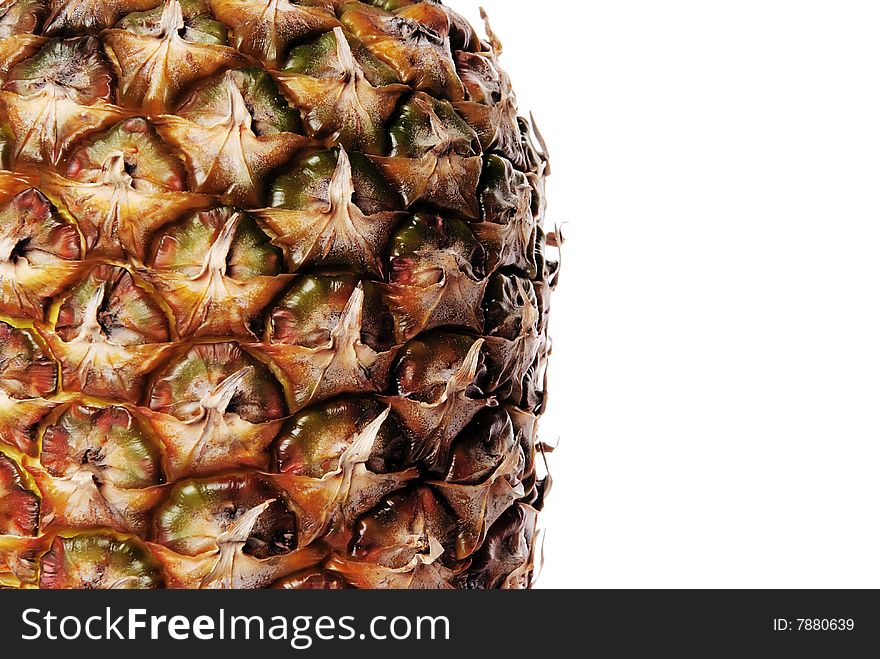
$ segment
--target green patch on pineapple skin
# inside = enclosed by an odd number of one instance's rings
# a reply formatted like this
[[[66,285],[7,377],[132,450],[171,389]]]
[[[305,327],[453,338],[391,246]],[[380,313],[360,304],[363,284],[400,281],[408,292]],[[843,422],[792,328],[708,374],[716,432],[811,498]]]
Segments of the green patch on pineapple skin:
[[[451,142],[447,145],[461,155],[472,155],[479,152],[477,135],[473,130],[455,110],[449,102],[436,99],[425,94],[418,94],[419,103],[414,99],[402,105],[388,128],[391,141],[391,157],[421,158],[437,146],[438,132]],[[427,109],[421,106],[427,103]]]
[[[142,489],[161,484],[165,481],[161,466],[162,454],[153,442],[143,425],[125,409],[116,407],[98,408],[77,404],[65,411],[55,423],[46,430],[43,446],[42,460],[46,468],[56,476],[62,476],[70,470],[93,462],[98,470],[107,470],[110,478],[115,486],[127,489]],[[92,440],[87,446],[83,441],[88,438]]]
[[[337,45],[336,37],[334,32],[329,32],[308,43],[294,47],[291,51],[283,67],[283,71],[320,78],[325,71],[327,59],[335,56]],[[349,37],[348,41],[354,57],[363,70],[366,78],[373,86],[381,86],[393,84],[400,82],[397,76],[389,66],[374,56],[359,40]]]
[[[326,194],[328,185],[337,167],[338,149],[309,154],[277,177],[270,186],[270,207],[297,209],[303,208],[316,198],[323,198]],[[369,158],[359,152],[347,152],[351,163],[353,184],[355,189],[353,201],[366,214],[398,209],[400,205],[400,198]]]
[[[392,239],[390,257],[395,258],[416,256],[420,252],[451,250],[469,261],[482,250],[481,245],[466,222],[453,218],[438,218],[429,215],[417,214],[404,223]]]
[[[338,469],[340,458],[357,434],[384,411],[384,406],[374,399],[354,396],[347,396],[316,405],[294,416],[283,429],[275,448],[276,467],[281,472],[319,479]],[[399,467],[400,456],[394,454],[402,445],[404,441],[396,419],[389,417],[380,429],[368,467],[377,472],[387,472]]]
[[[252,118],[252,129],[257,136],[274,135],[286,132],[299,134],[302,128],[299,111],[290,105],[270,75],[264,70],[255,67],[230,70],[207,79],[192,92],[181,109],[181,113],[190,116],[198,123],[198,115],[206,109],[217,108],[225,108],[228,104],[229,78],[239,91]]]
[[[43,566],[40,582],[41,588],[75,589],[81,588],[159,589],[165,586],[161,568],[157,560],[139,540],[132,538],[121,539],[108,533],[96,532],[67,537],[57,536],[51,550],[42,559]],[[51,563],[52,569],[47,569],[47,563]]]
[[[208,45],[228,46],[228,31],[225,25],[215,20],[204,2],[200,0],[181,0],[181,5],[185,24],[181,36],[186,41]],[[154,34],[158,28],[164,9],[164,4],[154,9],[140,12],[133,12],[127,15],[117,23],[116,28],[127,30],[135,34]]]

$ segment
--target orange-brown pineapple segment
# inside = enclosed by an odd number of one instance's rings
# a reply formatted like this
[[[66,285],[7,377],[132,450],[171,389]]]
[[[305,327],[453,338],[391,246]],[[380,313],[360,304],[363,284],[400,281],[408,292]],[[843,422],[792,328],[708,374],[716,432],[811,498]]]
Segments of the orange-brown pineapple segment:
[[[416,470],[396,471],[393,454],[402,459],[404,448],[400,428],[388,409],[376,401],[357,401],[351,398],[343,399],[317,406],[296,416],[282,435],[276,453],[283,474],[274,478],[298,507],[300,514],[300,544],[307,544],[320,537],[344,551],[357,517],[376,505],[387,494],[400,488],[419,474]]]
[[[63,153],[77,138],[90,131],[98,130],[123,117],[122,110],[112,105],[111,74],[98,40],[92,37],[50,40],[33,56],[20,62],[8,72],[0,97],[0,110],[6,130],[12,136],[7,158],[13,166],[45,163],[52,165],[59,164]]]
[[[155,122],[161,135],[184,153],[189,167],[192,189],[198,192],[221,195],[233,203],[254,207],[259,205],[262,197],[264,179],[274,170],[288,161],[296,151],[311,143],[308,139],[293,132],[299,128],[298,113],[290,108],[266,73],[258,69],[227,70],[205,80],[190,94],[174,115],[164,115]]]
[[[255,350],[271,359],[280,369],[287,378],[288,399],[292,411],[298,411],[309,405],[345,393],[381,393],[387,386],[389,370],[397,352],[395,348],[380,352],[363,342],[362,329],[364,301],[364,286],[359,286],[353,292],[327,342],[313,348],[279,342],[254,346]]]
[[[296,552],[296,517],[288,507],[281,492],[265,479],[253,474],[233,474],[214,478],[184,481],[175,487],[166,503],[157,512],[157,544],[153,549],[178,587],[205,588],[264,588],[283,576],[317,563],[316,551]]]
[[[457,326],[480,332],[483,328],[483,316],[480,308],[488,282],[480,277],[485,257],[484,249],[469,226],[464,221],[429,215],[417,215],[408,223],[402,226],[392,240],[390,284],[384,287],[386,302],[393,316],[398,340],[404,342],[425,331],[440,327]]]
[[[62,201],[75,218],[85,238],[89,257],[128,258],[137,263],[143,263],[147,255],[147,247],[153,231],[191,209],[207,206],[211,202],[207,197],[186,192],[187,174],[183,164],[161,140],[147,121],[140,117],[122,121],[105,132],[88,138],[70,154],[63,176],[52,173],[45,176],[47,188]]]
[[[0,202],[0,312],[16,318],[38,321],[44,318],[48,299],[58,293],[76,277],[81,268],[81,242],[77,229],[60,218],[47,198],[36,189],[27,189],[5,202]]]
[[[488,253],[488,270],[492,272],[508,266],[516,268],[531,277],[537,276],[537,255],[538,227],[533,210],[534,198],[533,189],[525,175],[515,170],[512,164],[504,158],[493,154],[486,158],[486,164],[481,182],[480,203],[483,222],[473,225],[473,231],[485,246]]]
[[[59,419],[45,430],[40,461],[42,468],[30,468],[43,496],[43,527],[84,528],[106,527],[124,533],[147,534],[150,510],[159,503],[164,491],[159,487],[164,481],[160,454],[150,438],[144,425],[125,408],[117,407],[97,408],[74,404],[62,413]]]
[[[96,266],[80,284],[73,288],[62,303],[55,331],[46,325],[40,325],[39,331],[62,365],[62,380],[64,389],[102,398],[134,403],[140,402],[148,373],[159,364],[171,347],[166,317],[147,291],[137,283],[127,270],[114,266]]]
[[[331,561],[330,568],[359,588],[376,589],[453,589],[454,572],[443,563],[444,556],[449,556],[455,542],[455,522],[429,488],[418,488],[390,496],[359,520],[349,557],[338,556]]]
[[[48,10],[48,15],[45,22],[44,32],[52,35],[59,34],[96,33],[105,28],[109,28],[126,13],[150,9],[156,6],[161,0],[47,0]]]
[[[357,171],[352,164],[352,158],[341,146],[336,154],[315,154],[304,161],[301,166],[276,182],[274,198],[281,203],[280,207],[260,211],[256,214],[275,237],[274,243],[285,248],[290,268],[296,270],[303,266],[342,266],[378,275],[383,272],[383,250],[394,229],[404,216],[395,212],[365,212],[361,206],[369,210],[370,193],[382,195],[396,203],[396,199],[385,191],[386,185],[371,163],[361,156],[355,156]],[[367,195],[358,195],[358,191],[365,191]]]
[[[329,2],[313,2],[298,0],[207,0],[218,20],[228,25],[234,34],[236,47],[242,52],[262,61],[267,68],[277,68],[285,56],[290,44],[310,35],[333,29],[338,23]]]
[[[450,446],[459,434],[481,410],[498,405],[497,401],[484,395],[481,386],[486,370],[483,354],[484,340],[462,335],[434,333],[413,341],[404,347],[394,373],[395,387],[398,395],[390,397],[388,401],[414,439],[412,458],[422,460],[434,471],[445,469],[450,457]]]
[[[178,332],[182,337],[225,336],[256,338],[251,325],[290,281],[291,275],[281,274],[283,261],[280,249],[269,244],[269,240],[250,215],[232,208],[220,208],[213,210],[200,212],[163,230],[157,239],[154,256],[144,273],[174,313]]]
[[[0,445],[5,444],[33,457],[38,453],[39,425],[56,406],[55,401],[45,399],[53,395],[57,387],[57,365],[37,343],[29,331],[14,328],[0,321]]]
[[[383,308],[379,289],[374,283],[357,275],[348,273],[317,273],[299,275],[285,295],[271,311],[267,330],[268,342],[272,344],[294,345],[309,348],[319,348],[328,344],[357,288],[363,286],[364,298],[361,322],[361,341],[377,350],[390,349],[393,344],[392,329]]]
[[[4,39],[15,35],[30,34],[36,30],[44,13],[44,3],[40,0],[1,0],[0,5],[0,39]]]
[[[391,157],[373,157],[388,179],[397,184],[408,206],[421,202],[460,213],[470,219],[479,218],[477,191],[482,167],[481,148],[478,137],[471,127],[459,116],[448,102],[435,99],[423,93],[417,93],[400,109],[390,128],[392,146]]]
[[[0,321],[0,391],[11,397],[19,400],[51,396],[55,392],[57,385],[57,365],[36,342],[33,336],[28,331],[14,328],[6,323]]]
[[[40,498],[26,486],[20,468],[12,459],[0,452],[0,536],[15,536],[24,537],[37,536],[39,529]]]
[[[160,565],[143,543],[134,538],[120,539],[106,532],[89,532],[69,537],[56,536],[50,549],[40,560],[40,589],[152,589],[164,587],[165,582]]]
[[[362,48],[358,51],[353,50],[341,27],[313,42],[294,49],[283,72],[276,77],[298,107],[303,109],[306,125],[314,136],[321,138],[331,138],[347,148],[381,156],[385,149],[385,137],[381,129],[393,112],[401,96],[410,89],[404,85],[396,84],[394,74]]]
[[[394,68],[400,80],[419,90],[454,101],[463,100],[464,88],[457,74],[447,33],[443,34],[417,19],[407,17],[408,9],[398,11],[396,15],[373,7],[351,3],[341,18],[343,24],[378,57]]]
[[[211,42],[206,37],[207,31],[189,32],[180,0],[165,0],[164,6],[157,10],[139,15],[131,15],[122,21],[118,28],[105,31],[101,36],[119,80],[117,94],[119,105],[137,109],[149,114],[159,114],[171,111],[180,92],[192,83],[227,68],[244,65],[245,61],[236,50],[221,45],[225,40],[218,37]]]
[[[197,473],[212,473],[224,468],[249,467],[267,469],[270,461],[269,448],[279,431],[286,412],[283,390],[268,368],[233,343],[195,345],[159,372],[148,401],[149,409],[145,413],[151,421],[159,438],[164,442],[172,478]]]

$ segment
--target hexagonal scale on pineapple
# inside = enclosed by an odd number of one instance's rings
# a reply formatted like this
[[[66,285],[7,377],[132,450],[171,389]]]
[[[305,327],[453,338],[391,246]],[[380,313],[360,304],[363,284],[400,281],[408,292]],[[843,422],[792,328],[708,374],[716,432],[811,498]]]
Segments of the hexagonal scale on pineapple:
[[[286,575],[316,565],[320,559],[320,553],[313,549],[296,551],[296,519],[285,503],[283,494],[261,477],[254,474],[233,474],[209,479],[183,481],[174,487],[167,503],[158,510],[156,518],[158,544],[153,547],[167,569],[174,586],[194,588],[253,588],[266,586]]]
[[[46,551],[45,538],[39,537],[22,537],[11,535],[0,535],[0,587],[23,588],[34,586],[38,582],[39,568],[39,556]]]
[[[267,68],[278,68],[291,43],[298,42],[312,34],[333,29],[338,23],[332,11],[332,7],[310,6],[308,2],[284,0],[208,0],[208,4],[218,19],[230,27],[234,35],[236,47],[241,51],[261,61]]]
[[[478,137],[472,128],[455,112],[454,108],[449,102],[437,99],[427,94],[417,92],[400,107],[393,122],[388,128],[392,143],[391,157],[420,158],[432,152],[440,153],[451,150],[462,156],[480,154],[480,146]]]
[[[510,274],[496,273],[490,279],[483,304],[486,321],[485,332],[487,336],[503,338],[512,341],[531,330],[540,329],[540,308],[535,286],[531,281]],[[533,313],[537,311],[537,318]]]
[[[12,536],[27,537],[36,536],[39,531],[40,498],[26,486],[19,465],[0,451],[0,536]]]
[[[111,104],[111,75],[97,39],[87,37],[64,40],[54,39],[49,41],[33,56],[20,62],[10,70],[0,96],[0,114],[12,134],[8,158],[13,165],[59,164],[62,154],[76,140],[87,132],[101,129],[123,118],[123,111]]]
[[[48,396],[55,392],[57,385],[57,365],[37,343],[29,331],[12,327],[6,323],[0,321],[0,389],[11,397],[18,399],[28,399]]]
[[[0,83],[5,83],[10,71],[20,62],[34,56],[47,41],[45,37],[29,34],[18,34],[0,39]],[[9,138],[3,138],[5,142]]]
[[[180,93],[191,84],[206,77],[229,68],[245,65],[245,60],[236,50],[215,44],[207,44],[186,40],[186,24],[180,0],[166,0],[154,20],[137,20],[125,22],[118,28],[105,31],[102,36],[108,55],[119,79],[117,95],[119,104],[154,115],[170,112]]]
[[[394,373],[396,395],[385,398],[413,439],[412,459],[424,462],[432,471],[441,472],[447,467],[452,442],[482,409],[498,406],[495,398],[486,398],[480,387],[485,374],[482,351],[485,340],[436,332],[407,344],[403,349]]]
[[[523,481],[526,459],[522,448],[514,435],[514,428],[507,412],[500,410],[483,411],[462,433],[454,444],[449,469],[445,479],[431,484],[435,491],[454,513],[457,520],[456,557],[461,561],[472,555],[483,542],[490,527],[512,504],[526,496]]]
[[[537,529],[537,511],[530,506],[518,504],[506,511],[491,529],[484,543],[474,556],[470,572],[467,577],[467,587],[483,589],[519,589],[528,588],[533,580],[533,572],[539,567],[536,563],[536,552],[538,548]]]
[[[382,392],[387,388],[389,372],[398,350],[394,348],[386,352],[378,352],[371,347],[363,343],[361,330],[364,301],[364,286],[358,286],[354,291],[327,343],[315,348],[311,348],[281,343],[264,343],[251,346],[253,350],[269,359],[279,368],[286,378],[288,400],[292,412],[296,412],[312,404],[346,393]]]
[[[161,567],[157,560],[141,542],[133,538],[121,539],[106,532],[91,532],[69,537],[57,536],[52,543],[50,550],[40,559],[40,589],[149,589],[164,588],[165,582]]]
[[[203,126],[210,126],[219,120],[226,120],[243,110],[249,115],[249,119],[243,116],[239,117],[256,136],[275,136],[285,133],[299,132],[301,125],[298,110],[291,106],[271,76],[259,68],[234,69],[209,77],[195,87],[178,109],[178,113]]]
[[[454,544],[455,524],[428,488],[419,488],[390,496],[360,520],[349,556],[335,555],[327,564],[328,569],[341,575],[348,582],[360,588],[385,589],[441,589],[453,587],[454,573],[443,561],[449,547]]]
[[[431,563],[441,558],[452,543],[455,533],[455,523],[428,488],[419,488],[389,496],[373,510],[360,519],[351,550],[352,557],[365,562],[370,562],[394,569],[411,568],[422,562]]]
[[[291,275],[281,274],[283,263],[281,250],[269,244],[269,239],[250,215],[228,207],[197,213],[164,229],[156,238],[154,255],[143,275],[154,286],[173,312],[178,332],[182,337],[231,336],[255,339],[252,323],[261,318],[264,310],[292,279]]]
[[[141,400],[148,373],[163,360],[171,348],[166,318],[149,294],[137,283],[128,271],[116,266],[97,266],[62,302],[54,332],[47,325],[39,325],[37,329],[62,365],[62,379],[65,390],[136,404]]]
[[[487,364],[492,375],[485,384],[486,391],[500,400],[507,400],[528,410],[533,410],[535,403],[526,398],[526,395],[541,390],[541,384],[534,380],[542,377],[541,365],[548,349],[548,343],[544,337],[538,335],[521,337],[512,342],[502,339],[488,338],[485,350]]]
[[[91,137],[79,145],[68,157],[65,173],[69,179],[85,183],[101,182],[106,174],[106,163],[111,156],[122,153],[125,172],[132,178],[132,187],[141,191],[164,192],[178,192],[186,189],[186,171],[182,163],[161,140],[146,120],[140,117],[125,120],[106,131]]]
[[[44,6],[42,0],[1,0],[0,5],[0,39],[5,39],[17,35],[32,33],[37,29],[44,13]]]
[[[243,543],[245,552],[260,559],[296,550],[296,516],[287,508],[281,492],[276,490],[266,479],[254,474],[233,474],[205,479],[186,480],[174,486],[166,503],[159,508],[156,515],[157,542],[180,554],[192,556],[217,550],[230,533],[240,533],[241,537],[236,542]],[[249,528],[238,528],[241,521],[245,521]],[[249,514],[253,511],[260,511],[252,520]]]
[[[329,203],[328,190],[332,178],[338,167],[339,149],[332,149],[305,153],[277,175],[269,187],[270,207],[294,210],[305,208],[316,201]],[[346,152],[350,163],[353,189],[352,202],[368,216],[390,210],[400,210],[402,200],[368,157],[358,152]]]
[[[403,347],[394,372],[395,392],[402,397],[427,403],[434,403],[441,400],[450,382],[461,370],[478,340],[470,336],[439,332],[434,332],[409,342]],[[476,352],[477,359],[473,365],[473,375],[467,385],[477,386],[477,381],[484,376],[485,370],[480,353]]]
[[[538,225],[533,214],[533,190],[526,176],[515,170],[509,161],[491,154],[487,159],[481,183],[480,202],[483,222],[472,225],[474,233],[487,248],[489,271],[493,272],[509,266],[515,268],[531,279],[538,275],[537,256]]]
[[[41,468],[29,468],[43,496],[43,527],[76,528],[107,527],[122,533],[145,534],[148,530],[150,510],[162,499],[164,478],[161,454],[150,437],[144,424],[125,408],[117,407],[98,408],[73,403],[44,433],[40,458]]]
[[[480,40],[475,30],[465,18],[450,8],[438,2],[424,2],[417,0],[392,0],[388,2],[373,2],[378,6],[390,11],[396,10],[398,16],[418,21],[443,37],[449,39],[452,52],[469,50],[476,47],[480,47]]]
[[[170,339],[170,332],[167,318],[159,305],[142,286],[138,285],[131,273],[124,268],[108,265],[99,265],[90,272],[87,277],[74,287],[60,305],[54,331],[66,342],[73,341],[81,331],[90,302],[100,287],[104,285],[104,297],[97,315],[102,331],[113,344],[126,346],[167,343]]]
[[[305,123],[313,136],[323,139],[331,139],[348,149],[379,155],[385,152],[384,125],[394,111],[400,97],[409,91],[408,87],[396,83],[393,73],[361,50],[353,49],[342,29],[338,27],[311,44],[300,46],[294,49],[283,72],[276,74],[276,78],[298,107],[303,109]]]
[[[220,195],[231,203],[252,207],[260,205],[263,193],[263,182],[271,172],[285,163],[298,151],[313,144],[308,138],[292,133],[299,125],[297,112],[291,109],[269,76],[261,70],[227,70],[202,82],[190,93],[175,115],[163,115],[153,122],[161,135],[185,154],[190,174],[191,189],[198,192]]]
[[[395,184],[409,207],[420,202],[460,213],[470,219],[479,219],[477,192],[483,161],[481,156],[482,150],[477,134],[455,111],[452,105],[419,92],[398,110],[396,118],[389,127],[392,145],[390,157],[371,156],[373,160],[389,180]]]
[[[396,430],[387,408],[358,422],[354,409],[340,401],[335,408],[326,406],[312,414],[299,414],[294,420],[288,433],[282,434],[277,454],[280,459],[288,458],[288,471],[271,477],[297,507],[300,523],[300,545],[307,545],[320,537],[324,543],[339,548],[345,548],[357,517],[377,504],[388,494],[403,487],[405,483],[419,475],[415,469],[397,473],[375,473],[366,466],[371,462],[378,467],[386,467],[384,461],[377,459],[389,440],[400,445],[402,437],[388,437]],[[346,415],[335,423],[329,418],[333,413]],[[318,421],[330,421],[330,427],[315,427]],[[303,445],[294,447],[292,440]]]
[[[267,470],[270,462],[269,448],[279,431],[286,412],[283,390],[268,368],[234,344],[196,344],[158,373],[149,398],[149,409],[144,412],[164,444],[172,478],[246,466]]]
[[[151,9],[156,5],[158,0],[47,0],[49,13],[45,21],[44,30],[47,34],[61,34],[81,32],[98,34],[102,29],[112,27],[125,13]]]
[[[406,7],[396,15],[363,4],[349,6],[341,16],[341,22],[377,57],[393,68],[401,81],[417,89],[456,101],[464,98],[464,88],[456,72],[449,41],[429,25],[408,17]]]
[[[66,223],[55,213],[55,209],[44,195],[35,189],[27,189],[0,205],[0,311],[13,317],[31,320],[42,320],[45,314],[47,301],[74,280],[81,269],[81,248],[79,235],[75,227]]]
[[[511,160],[521,171],[528,171],[532,164],[518,115],[517,103],[508,77],[498,65],[497,52],[483,53],[456,52],[455,57],[459,73],[467,91],[467,99],[453,104],[457,112],[478,134],[484,150],[498,152]]]
[[[76,220],[84,236],[90,256],[118,259],[127,257],[142,264],[147,256],[147,247],[154,231],[188,210],[206,207],[211,204],[210,198],[186,192],[187,174],[183,164],[161,140],[146,120],[136,118],[126,120],[82,143],[71,153],[63,176],[53,173],[44,174],[47,187],[61,200]]]
[[[38,435],[39,425],[57,404],[42,398],[53,394],[57,387],[57,365],[37,343],[30,331],[16,328],[0,321],[0,442],[12,446],[30,456],[35,456],[38,448]]]
[[[364,303],[361,327],[361,337],[363,342],[376,350],[387,350],[393,344],[392,329],[386,319],[379,290],[371,281],[362,281],[358,275],[342,273],[338,274],[311,274],[297,276],[293,285],[269,314],[268,343],[294,345],[310,348],[319,348],[329,343],[333,329],[339,324],[348,303],[358,286],[362,286],[364,290]]]
[[[400,83],[392,68],[377,58],[359,41],[342,30],[346,43],[342,44],[337,41],[338,33],[337,29],[331,29],[315,38],[290,49],[281,71],[318,78],[328,78],[340,74],[340,66],[348,66],[354,69],[373,86],[377,88]],[[354,62],[349,61],[349,57],[354,57]]]
[[[346,267],[378,275],[383,272],[383,250],[394,229],[404,216],[395,212],[379,212],[368,216],[357,204],[355,198],[358,191],[356,182],[366,181],[364,188],[370,194],[376,187],[367,187],[377,179],[374,167],[357,158],[362,174],[356,180],[352,160],[347,152],[340,146],[332,171],[325,171],[329,159],[323,154],[314,155],[302,163],[302,171],[295,171],[276,182],[274,198],[290,203],[293,207],[270,208],[254,213],[275,237],[273,243],[284,248],[290,269],[295,270],[305,266]],[[293,194],[287,192],[295,180],[311,183],[307,190],[300,190]]]
[[[274,448],[275,466],[279,472],[319,479],[340,468],[340,460],[355,438],[386,409],[382,404],[370,398],[350,396],[332,400],[309,408],[296,415],[287,423]],[[402,468],[405,462],[407,441],[397,421],[393,416],[389,416],[379,427],[371,452],[364,464],[374,473],[389,473]]]
[[[421,254],[432,254],[436,252],[447,251],[455,254],[461,263],[460,269],[475,277],[482,271],[485,260],[484,249],[476,238],[466,222],[458,219],[448,219],[437,215],[417,214],[407,223],[401,226],[391,241],[390,255],[392,259],[417,257]],[[402,283],[415,283],[419,279],[415,277],[402,278]],[[424,283],[437,283],[433,279]]]
[[[281,387],[267,367],[253,358],[234,343],[196,344],[157,374],[149,399],[149,409],[170,414],[183,421],[194,421],[203,415],[206,398],[211,398],[232,376],[236,376],[233,391],[223,393],[220,398],[227,398],[225,411],[233,412],[254,424],[282,418],[286,414]]]
[[[45,419],[58,405],[57,401],[39,398],[20,400],[11,397],[0,388],[0,446],[6,444],[31,457],[36,457],[39,449],[39,433],[40,425]]]
[[[492,294],[487,295],[485,303],[492,318],[499,318],[498,312],[507,314],[505,325],[489,335],[486,339],[486,360],[488,371],[485,390],[503,399],[509,398],[517,403],[522,401],[529,371],[547,348],[546,334],[539,329],[541,315],[535,290],[531,283],[518,277],[495,276]],[[520,328],[514,328],[517,320]]]
[[[507,410],[497,408],[482,411],[462,432],[453,444],[449,468],[444,480],[448,483],[462,485],[478,485],[485,482],[501,465],[505,459],[517,446],[513,425]]]
[[[185,42],[212,45],[228,45],[227,27],[214,18],[204,0],[180,0],[184,24],[179,33]],[[162,21],[166,19],[166,5],[160,4],[153,9],[129,13],[116,24],[117,29],[126,30],[136,34],[156,35],[162,31]]]
[[[381,286],[387,304],[394,319],[397,340],[402,343],[428,330],[443,327],[459,327],[482,332],[484,321],[481,307],[488,281],[480,278],[485,256],[483,249],[465,222],[431,215],[418,215],[402,226],[392,240],[390,284]]]

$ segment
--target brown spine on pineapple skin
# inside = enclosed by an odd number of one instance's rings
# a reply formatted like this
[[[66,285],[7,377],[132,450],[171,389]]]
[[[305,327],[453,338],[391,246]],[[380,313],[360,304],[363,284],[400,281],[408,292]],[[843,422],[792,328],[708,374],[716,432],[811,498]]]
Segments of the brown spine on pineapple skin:
[[[532,584],[537,559],[536,520],[549,483],[538,474],[537,420],[544,411],[548,310],[558,266],[545,258],[544,181],[550,167],[518,113],[508,78],[498,66],[499,42],[483,42],[461,17],[435,0],[165,0],[6,0],[0,3],[0,114],[4,171],[0,172],[0,585],[30,588],[523,588]]]

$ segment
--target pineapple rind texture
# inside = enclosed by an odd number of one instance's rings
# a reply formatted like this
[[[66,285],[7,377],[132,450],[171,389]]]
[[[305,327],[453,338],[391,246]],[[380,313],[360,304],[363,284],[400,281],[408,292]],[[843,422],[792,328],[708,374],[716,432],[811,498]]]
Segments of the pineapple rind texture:
[[[501,47],[495,35],[482,42],[466,20],[436,0],[0,0],[0,586],[18,588],[529,588],[540,560],[536,525],[550,481],[542,472],[537,422],[544,410],[549,300],[559,267],[544,255],[554,238],[543,231],[546,151],[518,112],[509,79],[498,64]]]

